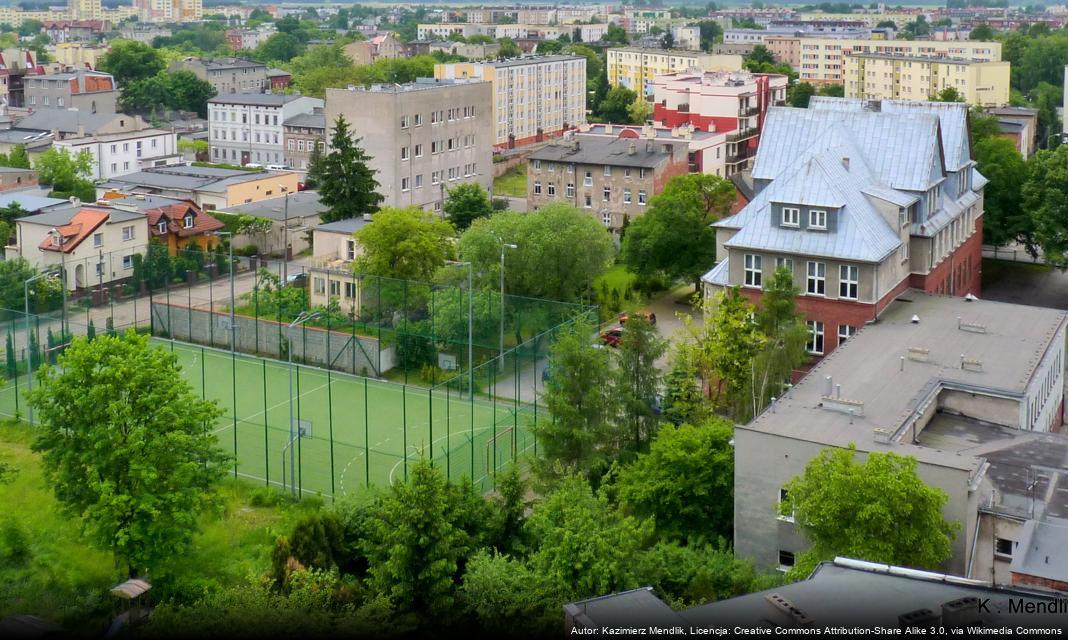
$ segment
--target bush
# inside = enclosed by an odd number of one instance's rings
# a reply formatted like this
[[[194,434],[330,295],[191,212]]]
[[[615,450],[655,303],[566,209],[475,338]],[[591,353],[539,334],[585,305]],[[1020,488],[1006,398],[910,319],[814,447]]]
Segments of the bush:
[[[15,566],[25,564],[32,557],[27,535],[13,518],[5,518],[0,524],[0,558],[7,564]]]
[[[252,507],[274,507],[278,506],[287,500],[287,495],[276,489],[265,487],[260,487],[253,490],[250,495],[249,502]]]
[[[245,257],[254,257],[259,254],[259,250],[257,246],[251,244],[239,248],[235,248],[234,253],[235,255]]]

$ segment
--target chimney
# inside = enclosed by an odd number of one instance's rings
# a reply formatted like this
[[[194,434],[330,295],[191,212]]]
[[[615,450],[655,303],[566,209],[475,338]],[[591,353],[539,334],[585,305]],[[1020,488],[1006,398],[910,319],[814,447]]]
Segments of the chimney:
[[[850,159],[847,157],[843,157],[842,160],[842,166],[848,171],[850,167]]]
[[[635,155],[636,153],[636,145],[634,142],[630,142],[632,143],[629,143],[627,151],[628,155]]]
[[[80,138],[85,137],[85,128],[83,124],[79,124],[77,132],[78,137]]]
[[[647,141],[646,148],[646,153],[653,153],[654,151],[654,146],[652,142],[651,141]]]

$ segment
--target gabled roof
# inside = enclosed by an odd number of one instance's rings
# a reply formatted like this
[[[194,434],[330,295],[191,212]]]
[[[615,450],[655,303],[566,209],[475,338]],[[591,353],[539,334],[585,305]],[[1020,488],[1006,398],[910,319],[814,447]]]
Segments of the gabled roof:
[[[222,222],[203,212],[193,202],[185,202],[172,204],[145,211],[150,227],[150,234],[154,236],[162,236],[166,234],[159,232],[158,226],[161,221],[167,221],[167,233],[173,233],[180,237],[188,237],[212,232],[220,230],[225,226]],[[185,228],[184,219],[190,212],[194,217],[194,225],[190,228]]]
[[[93,232],[107,221],[110,215],[110,211],[101,209],[83,208],[75,213],[68,223],[55,227],[63,239],[60,244],[51,234],[46,235],[45,239],[39,244],[39,248],[44,251],[53,251],[67,253],[73,252],[84,239],[90,236]]]
[[[802,109],[774,107],[769,110],[761,136],[760,146],[753,169],[754,179],[773,180],[796,161],[800,152],[806,150],[813,152],[839,145],[847,140],[858,149],[884,184],[893,188],[925,192],[931,185],[931,169],[936,166],[941,172],[942,160],[938,140],[939,118],[929,113],[905,113],[890,117],[880,113],[842,109]]]
[[[865,193],[869,189],[885,189],[851,145],[843,144],[814,154],[801,154],[801,158],[763,190],[738,214],[717,222],[716,226],[741,229],[724,245],[730,248],[748,248],[792,254],[831,257],[876,263],[900,246],[901,240],[897,231],[890,226]],[[782,227],[772,222],[772,203],[787,203],[834,208],[836,212],[836,229],[826,232]],[[849,158],[848,169],[844,161]]]

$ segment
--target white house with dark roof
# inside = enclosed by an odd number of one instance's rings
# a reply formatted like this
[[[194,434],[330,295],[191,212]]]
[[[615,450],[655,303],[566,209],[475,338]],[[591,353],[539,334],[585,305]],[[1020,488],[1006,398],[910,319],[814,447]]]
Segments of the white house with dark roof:
[[[313,113],[318,107],[321,111],[325,102],[321,99],[297,95],[237,93],[216,96],[208,101],[208,113],[210,156],[212,163],[279,165],[285,164],[285,146],[284,123],[298,114]]]
[[[980,293],[983,190],[987,180],[975,170],[968,135],[968,106],[956,103],[873,101],[815,97],[808,109],[776,108],[769,110],[753,171],[754,197],[741,211],[715,223],[718,263],[702,278],[706,295],[728,286],[737,286],[755,303],[760,297],[762,286],[778,267],[789,268],[801,293],[797,305],[805,313],[812,336],[808,349],[815,355],[826,355],[866,323],[875,320],[888,304],[910,286],[931,293],[961,296]]]

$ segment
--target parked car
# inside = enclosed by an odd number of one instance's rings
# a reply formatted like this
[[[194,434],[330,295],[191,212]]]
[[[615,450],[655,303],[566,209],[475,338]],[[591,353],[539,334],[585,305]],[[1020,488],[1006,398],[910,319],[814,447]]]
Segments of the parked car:
[[[287,170],[290,168],[283,164],[269,164],[265,166],[267,170]]]
[[[601,343],[614,348],[618,347],[622,336],[623,328],[622,326],[616,326],[601,333],[600,338]]]
[[[298,273],[289,274],[286,280],[286,286],[297,287],[304,287],[307,283],[307,273],[303,272]]]
[[[657,321],[655,313],[645,310],[641,311],[638,311],[631,314],[624,313],[619,316],[619,321],[620,325],[624,325],[631,315],[644,317],[650,324],[655,326]]]

